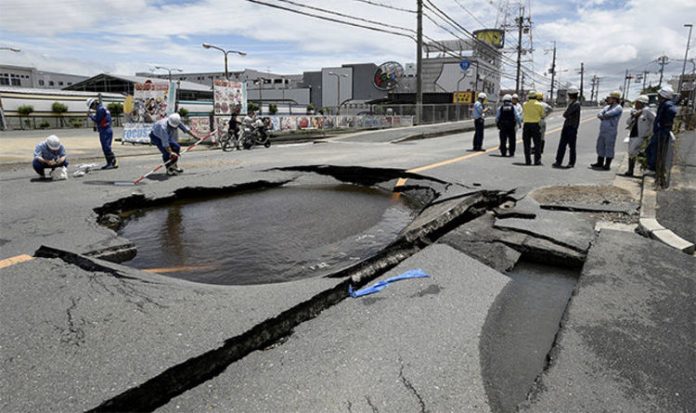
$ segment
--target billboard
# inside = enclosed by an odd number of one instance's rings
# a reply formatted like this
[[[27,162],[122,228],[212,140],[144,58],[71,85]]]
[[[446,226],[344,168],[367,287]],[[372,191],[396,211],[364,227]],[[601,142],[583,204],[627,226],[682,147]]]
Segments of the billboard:
[[[478,40],[486,43],[494,47],[499,48],[504,48],[504,37],[505,31],[498,29],[484,29],[482,30],[478,30],[473,32],[474,37]]]
[[[379,66],[376,71],[373,79],[373,83],[376,88],[380,90],[387,91],[396,87],[399,81],[404,75],[404,68],[397,62],[389,61],[391,62],[386,62]]]
[[[164,118],[174,111],[176,90],[167,83],[155,83],[148,80],[143,83],[136,83],[134,86],[134,93],[132,97],[127,97],[124,106],[125,121],[122,142],[139,143],[150,143],[149,134],[153,123]]]

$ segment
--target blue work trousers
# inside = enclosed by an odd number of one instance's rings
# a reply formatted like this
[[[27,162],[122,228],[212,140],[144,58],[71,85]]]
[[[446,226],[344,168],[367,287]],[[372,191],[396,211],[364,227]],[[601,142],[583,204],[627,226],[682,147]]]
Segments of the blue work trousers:
[[[473,150],[481,150],[482,148],[484,137],[484,118],[479,118],[474,120],[475,132],[473,140]]]
[[[162,154],[162,158],[164,162],[169,161],[170,155],[166,148],[160,140],[160,139],[156,137],[151,134],[150,137],[151,143],[155,144]],[[180,146],[177,142],[172,139],[170,139],[168,143],[174,153],[179,154],[180,152]]]
[[[103,153],[108,163],[114,156],[112,149],[113,133],[112,128],[108,128],[99,130],[99,137]]]
[[[38,160],[38,158],[34,158],[32,164],[33,169],[37,172],[36,173],[43,177],[45,176],[45,169],[51,169],[51,171],[59,167],[64,167],[62,166],[68,167],[69,163],[67,159],[66,158],[62,164],[61,164],[50,167]]]

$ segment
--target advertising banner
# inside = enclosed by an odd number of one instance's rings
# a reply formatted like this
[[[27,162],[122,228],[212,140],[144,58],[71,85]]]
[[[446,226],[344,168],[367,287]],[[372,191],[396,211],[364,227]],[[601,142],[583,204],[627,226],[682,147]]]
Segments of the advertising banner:
[[[138,143],[150,143],[149,134],[152,124],[173,112],[174,107],[175,91],[166,83],[154,83],[149,80],[144,83],[136,83],[134,86],[134,94],[132,100],[132,107],[129,101],[128,106],[129,111],[125,112],[126,123],[124,125],[124,131],[123,142]]]
[[[413,126],[413,116],[383,116],[375,115],[353,116],[318,116],[291,115],[289,116],[270,116],[272,126],[274,131],[312,130],[315,129],[324,130],[346,128],[357,128],[362,129]]]

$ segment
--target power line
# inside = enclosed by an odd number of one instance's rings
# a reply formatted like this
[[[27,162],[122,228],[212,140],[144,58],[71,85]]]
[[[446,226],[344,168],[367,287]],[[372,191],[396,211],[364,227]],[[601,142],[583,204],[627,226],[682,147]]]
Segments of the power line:
[[[345,25],[362,28],[369,30],[395,35],[408,38],[415,41],[416,39],[412,36],[404,33],[387,30],[355,23],[348,22],[333,18],[314,14],[277,5],[267,3],[257,0],[245,0],[252,3],[253,3],[294,13],[303,15],[314,18],[333,22]]]
[[[483,22],[476,16],[463,5],[459,0],[455,0],[455,3],[458,5],[475,20],[483,27],[485,28],[487,25]]]
[[[354,0],[352,1],[360,2],[372,5],[374,6],[386,8],[399,11],[411,13],[415,14],[418,11],[402,8],[396,7],[391,5],[380,3],[368,0]]]
[[[377,21],[372,20],[359,17],[352,16],[342,13],[313,6],[307,5],[289,0],[277,0],[277,1],[294,5],[300,7],[318,11],[324,13],[335,15],[368,23],[373,24],[379,25],[395,29],[403,30],[411,32],[415,34],[415,30],[407,28],[400,26],[396,26]]]
[[[424,0],[431,6],[425,5],[426,8],[432,12],[438,17],[450,25],[454,27],[459,31],[463,32],[468,37],[474,40],[478,44],[480,44],[495,52],[499,52],[493,46],[485,42],[479,40],[468,30],[458,23],[446,13],[439,9],[431,0]],[[527,74],[534,82],[538,82],[543,84],[550,81],[540,76],[544,76],[535,72],[524,66],[520,66],[523,70],[529,72]],[[506,64],[503,60],[507,60],[512,63],[507,63],[508,65],[513,64],[516,66],[517,62],[501,53],[500,52],[501,59],[501,63]]]

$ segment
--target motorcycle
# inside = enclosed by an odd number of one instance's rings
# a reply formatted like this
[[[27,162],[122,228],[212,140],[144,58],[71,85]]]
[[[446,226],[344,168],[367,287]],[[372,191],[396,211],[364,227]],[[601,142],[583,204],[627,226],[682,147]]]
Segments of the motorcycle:
[[[241,131],[241,136],[239,140],[244,149],[250,149],[255,145],[262,145],[268,149],[271,145],[270,138],[268,131],[271,127],[270,118],[264,118],[262,119],[258,119],[250,125],[244,125]]]

